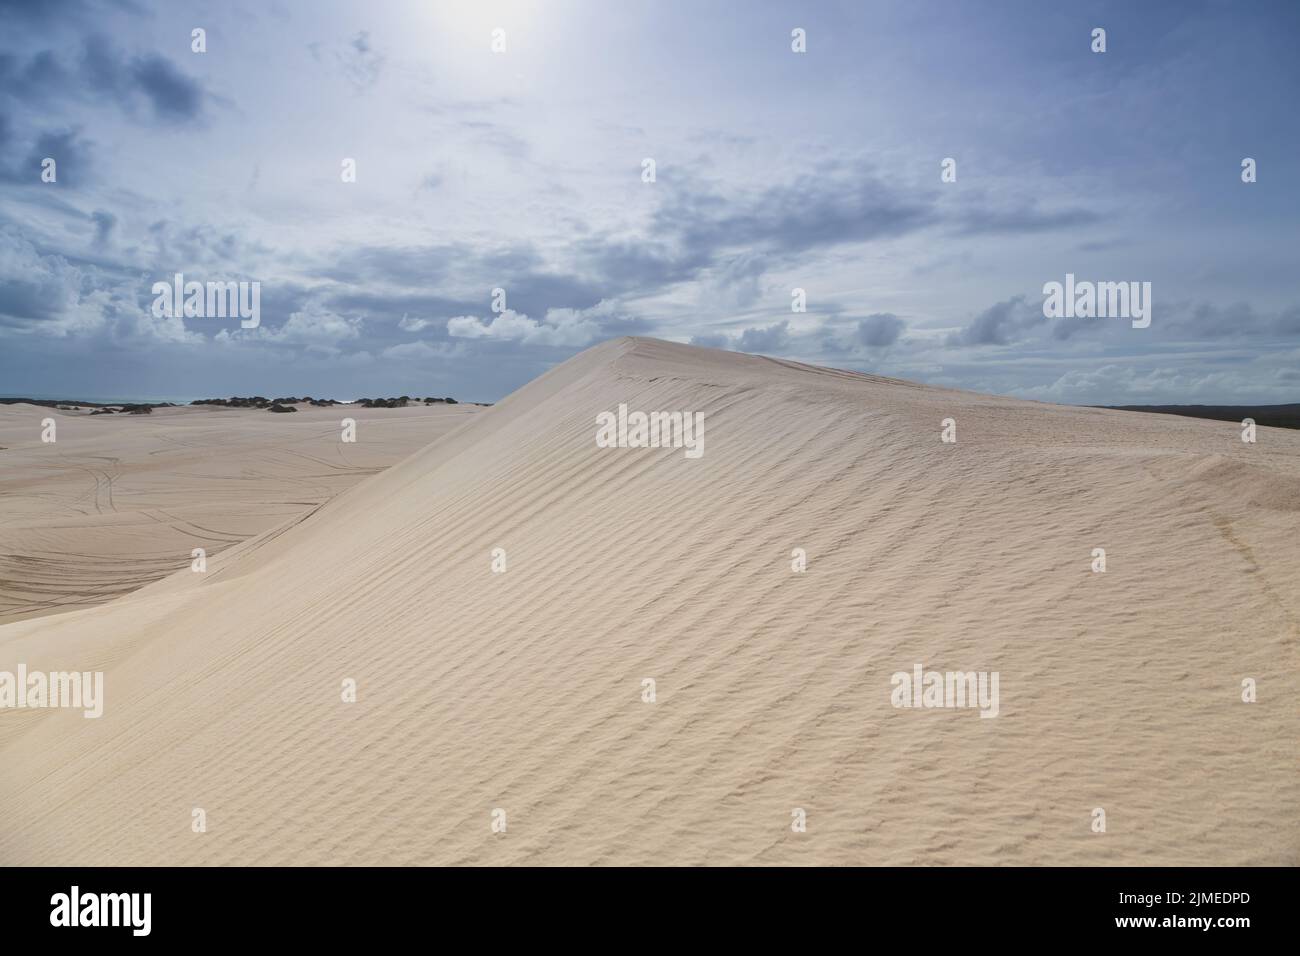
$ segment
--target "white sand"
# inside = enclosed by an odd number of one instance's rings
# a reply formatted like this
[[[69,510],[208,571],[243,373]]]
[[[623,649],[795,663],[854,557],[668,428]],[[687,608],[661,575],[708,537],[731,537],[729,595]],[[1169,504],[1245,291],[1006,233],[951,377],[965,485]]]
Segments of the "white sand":
[[[408,456],[480,409],[470,405],[431,405],[389,410],[299,405],[297,414],[203,406],[156,409],[151,415],[95,415],[17,403],[0,407],[0,623],[102,603],[190,565],[192,549],[203,548],[211,555],[251,536],[304,515],[344,489]],[[347,416],[357,421],[364,441],[342,443],[340,423]],[[41,442],[43,420],[54,419],[56,442]]]
[[[74,711],[0,711],[0,862],[34,864],[426,863],[1293,864],[1300,862],[1296,640],[1300,633],[1300,432],[1265,428],[1246,446],[1236,424],[1022,402],[641,339],[617,339],[579,355],[398,465],[342,493],[307,518],[228,549],[203,576],[183,571],[105,606],[0,626],[0,668],[105,670],[105,716],[93,721]],[[625,402],[634,409],[703,411],[707,419],[705,454],[694,462],[675,449],[597,449],[594,416]],[[1000,715],[891,707],[890,675],[919,663],[937,669],[999,671]],[[939,442],[944,417],[957,419],[958,443]],[[1244,677],[1258,681],[1258,703],[1240,701]],[[342,679],[358,681],[358,702],[340,701]],[[508,552],[507,573],[490,572],[494,547]],[[1107,573],[1090,571],[1094,547],[1107,549]],[[790,571],[794,547],[807,549],[808,571]],[[807,833],[790,831],[794,807],[807,810]],[[507,811],[507,832],[491,832],[492,809]],[[207,833],[191,832],[194,807],[206,810]],[[657,680],[656,703],[640,700],[645,677]],[[1107,811],[1107,833],[1091,832],[1096,807]]]

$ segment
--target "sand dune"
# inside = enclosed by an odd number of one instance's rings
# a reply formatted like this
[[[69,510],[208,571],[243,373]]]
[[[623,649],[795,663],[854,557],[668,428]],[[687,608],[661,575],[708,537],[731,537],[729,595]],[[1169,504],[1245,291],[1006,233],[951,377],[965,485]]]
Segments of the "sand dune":
[[[313,509],[340,491],[402,459],[479,410],[474,405],[436,405],[373,412],[350,406],[315,408],[303,405],[295,415],[271,415],[264,411],[205,407],[158,408],[150,416],[94,416],[20,404],[0,407],[0,623],[103,603],[190,565],[192,548],[204,548],[210,555]],[[339,421],[349,415],[358,421],[364,441],[341,443]],[[57,441],[43,444],[41,421],[55,419]]]
[[[1300,433],[1267,428],[1248,446],[1231,423],[1023,402],[642,339],[619,339],[582,353],[401,463],[340,494],[310,515],[230,548],[202,576],[183,571],[104,606],[0,626],[0,668],[104,670],[105,714],[97,721],[70,710],[0,710],[0,862],[38,864],[700,864],[1293,864],[1300,862],[1296,640],[1300,633]],[[596,448],[595,416],[618,407],[706,414],[704,455],[692,461],[679,449]],[[1000,673],[1000,713],[893,707],[890,675],[924,668]],[[943,418],[956,419],[957,443],[939,441]],[[1256,679],[1259,701],[1243,704],[1241,682]],[[1092,573],[1093,548],[1106,549],[1107,573]],[[806,810],[807,833],[791,831],[793,809]],[[1105,808],[1107,832],[1092,833],[1093,809]],[[507,571],[492,573],[492,549],[505,549]],[[194,807],[206,811],[206,833],[191,832]],[[791,571],[794,548],[807,550],[807,571]],[[356,703],[341,700],[343,679],[357,681]],[[493,810],[505,810],[506,832],[492,832]],[[655,680],[656,701],[643,702],[643,679]]]

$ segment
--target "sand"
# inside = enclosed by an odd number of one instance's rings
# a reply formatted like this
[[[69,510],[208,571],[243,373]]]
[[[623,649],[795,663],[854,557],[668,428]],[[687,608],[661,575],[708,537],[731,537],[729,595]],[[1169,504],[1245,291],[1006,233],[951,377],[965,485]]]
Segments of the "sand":
[[[1300,861],[1296,640],[1300,635],[1300,432],[1264,428],[1249,446],[1232,423],[1025,402],[628,337],[585,351],[396,465],[214,558],[205,575],[181,571],[106,605],[0,626],[0,668],[103,670],[106,707],[98,720],[71,710],[0,710],[0,863],[47,864],[1294,864]],[[618,407],[706,413],[705,453],[694,461],[675,448],[596,448],[595,416]],[[894,707],[891,674],[928,669],[998,672],[999,712]],[[942,419],[956,419],[957,442],[940,442]],[[1106,549],[1107,571],[1093,573],[1093,548]],[[1244,678],[1256,681],[1258,701],[1242,702]],[[794,548],[807,551],[807,571],[791,570]],[[492,572],[494,548],[506,551],[505,573]],[[806,833],[791,829],[795,809],[806,812]],[[343,701],[343,681],[356,681],[356,702]]]
[[[159,408],[149,415],[92,415],[18,403],[0,408],[0,623],[103,603],[190,565],[195,547],[211,555],[251,536],[308,513],[340,491],[408,456],[479,409],[471,405],[433,405],[387,410],[299,405],[297,413],[276,414],[261,410],[195,406]],[[358,421],[360,441],[339,442],[341,420],[349,416]],[[41,442],[43,420],[55,420],[55,442]]]

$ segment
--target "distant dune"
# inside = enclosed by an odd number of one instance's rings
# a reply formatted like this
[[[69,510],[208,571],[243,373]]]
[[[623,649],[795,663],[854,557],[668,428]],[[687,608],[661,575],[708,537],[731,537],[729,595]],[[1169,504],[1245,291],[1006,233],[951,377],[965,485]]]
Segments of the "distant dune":
[[[644,339],[618,339],[581,353],[390,469],[215,557],[205,575],[183,570],[108,605],[0,626],[0,668],[104,670],[105,712],[98,720],[67,710],[0,710],[0,864],[1294,864],[1300,862],[1296,647],[1300,631],[1300,433],[1263,427],[1249,446],[1235,424],[1025,402]],[[1000,711],[994,720],[967,709],[895,708],[890,675],[925,668],[1000,673]],[[705,413],[703,455],[692,460],[675,448],[597,448],[596,417],[619,408]],[[955,419],[956,443],[940,441],[941,421]],[[1256,681],[1258,702],[1242,702],[1243,679]],[[1093,573],[1094,548],[1106,549],[1106,573]],[[792,550],[806,551],[807,571],[792,571]],[[51,539],[51,551],[77,551],[72,538]],[[356,681],[356,702],[342,701],[343,680]],[[259,427],[285,427],[281,417],[259,414]],[[807,832],[792,832],[795,811],[806,812]]]
[[[357,408],[303,409],[293,420],[271,420],[263,411],[157,407],[148,417],[62,412],[30,405],[0,403],[0,623],[103,603],[190,565],[194,547],[213,555],[248,537],[305,514],[344,489],[398,461],[461,422],[468,415],[463,409],[436,407],[370,413]],[[346,416],[358,417],[364,442],[340,443],[340,421]],[[55,443],[40,441],[46,417],[56,421]]]

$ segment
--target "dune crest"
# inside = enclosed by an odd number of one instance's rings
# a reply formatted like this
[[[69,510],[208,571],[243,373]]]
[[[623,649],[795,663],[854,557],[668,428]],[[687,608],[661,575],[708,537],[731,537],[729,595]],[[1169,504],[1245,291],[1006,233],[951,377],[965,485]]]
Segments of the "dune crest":
[[[577,355],[396,466],[355,485],[302,519],[227,551],[205,576],[181,573],[100,608],[0,626],[0,666],[105,671],[104,716],[94,721],[66,711],[0,711],[0,862],[8,864],[737,864],[1293,864],[1300,862],[1296,640],[1300,635],[1300,513],[1275,501],[1300,480],[1300,433],[1265,428],[1250,447],[1231,423],[1045,405],[646,339],[620,338]],[[970,711],[891,706],[891,674],[916,667],[1000,673],[997,719]],[[597,415],[629,407],[706,415],[707,447],[697,460],[671,448],[597,447]],[[1242,679],[1258,682],[1258,703],[1241,702]],[[1107,572],[1092,572],[1093,548],[1106,549]],[[1096,807],[1106,809],[1107,834],[1090,829]],[[192,832],[193,809],[204,810],[207,832]],[[955,420],[956,443],[939,440],[947,418]],[[793,811],[806,812],[807,832],[792,831]]]

